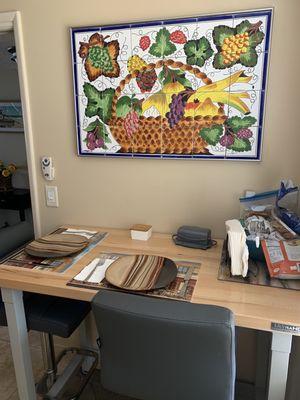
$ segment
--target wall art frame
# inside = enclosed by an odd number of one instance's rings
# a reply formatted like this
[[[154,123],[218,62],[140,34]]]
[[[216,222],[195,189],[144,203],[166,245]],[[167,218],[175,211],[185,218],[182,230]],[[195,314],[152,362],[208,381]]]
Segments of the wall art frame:
[[[263,132],[273,8],[194,17],[75,28],[70,29],[71,38],[78,155],[86,156],[137,158],[243,160],[252,161],[261,160]]]

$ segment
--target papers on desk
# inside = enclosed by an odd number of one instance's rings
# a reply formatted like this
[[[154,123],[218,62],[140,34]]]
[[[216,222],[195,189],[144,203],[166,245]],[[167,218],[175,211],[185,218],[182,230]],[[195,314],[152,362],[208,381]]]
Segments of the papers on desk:
[[[110,259],[96,258],[85,267],[83,269],[80,273],[76,275],[73,279],[77,281],[84,282],[95,283],[99,283],[104,279],[107,268],[116,260],[114,259]]]
[[[88,239],[90,239],[98,232],[96,231],[86,230],[82,229],[68,228],[66,230],[61,233],[64,234],[76,234],[82,236],[83,236]]]

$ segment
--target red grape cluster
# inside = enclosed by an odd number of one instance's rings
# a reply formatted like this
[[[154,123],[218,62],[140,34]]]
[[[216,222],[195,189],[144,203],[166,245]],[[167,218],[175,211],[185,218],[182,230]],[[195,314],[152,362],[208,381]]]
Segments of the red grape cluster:
[[[247,128],[244,128],[240,129],[237,133],[237,137],[241,139],[248,139],[252,137],[253,136],[253,132],[249,129]]]
[[[154,69],[151,69],[153,70],[140,72],[136,78],[137,85],[138,85],[142,93],[149,92],[151,91],[157,79],[157,75]]]
[[[144,36],[140,38],[139,44],[142,50],[144,51],[149,47],[151,42],[149,36]]]
[[[185,34],[180,30],[176,30],[170,34],[170,40],[174,43],[181,44],[185,44],[187,42],[187,38]]]
[[[180,120],[183,117],[187,100],[187,97],[182,93],[178,93],[180,94],[173,94],[171,98],[172,100],[169,106],[170,107],[170,111],[166,113],[166,116],[168,120],[170,128],[173,128]]]
[[[234,136],[231,134],[227,134],[223,135],[220,139],[220,144],[225,147],[229,147],[233,145],[234,141]]]
[[[139,121],[139,117],[137,112],[133,110],[129,112],[124,119],[124,127],[128,136],[131,137],[138,129]]]
[[[104,145],[104,141],[102,137],[98,137],[95,131],[90,131],[92,132],[88,132],[86,139],[86,144],[88,149],[90,150],[94,150],[97,148],[102,148]]]

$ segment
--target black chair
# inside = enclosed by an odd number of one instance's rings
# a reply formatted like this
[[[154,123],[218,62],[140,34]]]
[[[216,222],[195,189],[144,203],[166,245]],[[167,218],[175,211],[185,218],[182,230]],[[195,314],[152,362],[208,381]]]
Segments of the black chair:
[[[220,307],[154,298],[114,291],[102,290],[93,298],[92,307],[99,335],[101,363],[101,382],[104,388],[118,394],[142,400],[234,400],[235,366],[235,335],[233,315],[230,310]]]
[[[47,364],[47,371],[41,380],[37,385],[37,393],[42,394],[44,399],[59,399],[65,396],[66,392],[70,394],[69,398],[77,399],[84,388],[96,367],[98,360],[97,353],[83,349],[73,348],[65,349],[56,359],[53,338],[54,335],[67,338],[72,334],[86,317],[90,311],[91,307],[89,302],[80,301],[57,297],[37,294],[25,293],[23,297],[27,326],[28,330],[34,330],[42,333],[42,343],[46,354]],[[70,353],[74,353],[70,362],[61,374],[57,376],[57,366],[64,356]],[[74,377],[87,359],[89,362],[89,367],[88,371],[80,371],[85,373],[84,378],[76,385],[74,382]],[[0,295],[0,326],[6,326],[7,324],[4,304]]]

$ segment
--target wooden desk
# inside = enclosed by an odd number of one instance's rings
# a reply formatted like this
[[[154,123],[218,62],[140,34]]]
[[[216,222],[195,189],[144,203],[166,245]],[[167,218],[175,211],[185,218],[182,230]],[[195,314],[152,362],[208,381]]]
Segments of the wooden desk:
[[[194,249],[190,249],[174,245],[170,235],[154,233],[148,242],[131,240],[129,231],[125,230],[101,228],[101,231],[109,232],[109,236],[63,274],[34,270],[26,270],[22,268],[0,265],[0,285],[6,309],[20,397],[23,400],[32,400],[34,390],[22,296],[22,291],[26,291],[90,301],[95,294],[94,290],[66,286],[66,283],[90,261],[96,257],[100,251],[105,252],[142,253],[162,255],[170,258],[200,262],[201,266],[197,285],[192,299],[193,303],[219,305],[230,309],[234,312],[237,326],[262,330],[271,331],[271,322],[300,326],[300,309],[299,292],[295,291],[227,282],[217,280],[217,276],[221,255],[223,241],[219,240],[217,246],[205,251]],[[284,396],[292,334],[273,332],[272,349],[273,353],[270,376],[269,400],[283,400]]]

